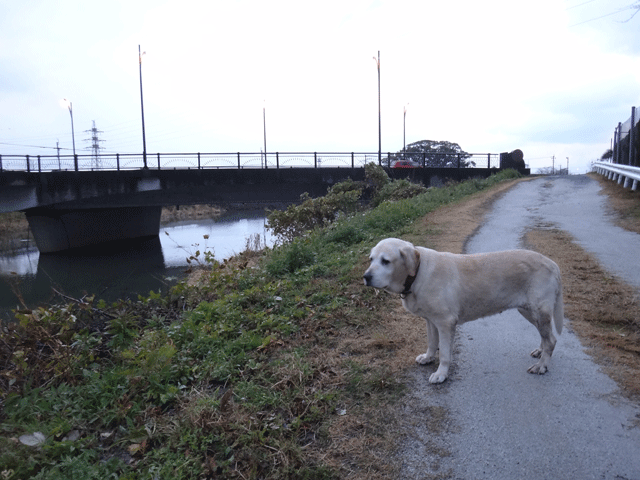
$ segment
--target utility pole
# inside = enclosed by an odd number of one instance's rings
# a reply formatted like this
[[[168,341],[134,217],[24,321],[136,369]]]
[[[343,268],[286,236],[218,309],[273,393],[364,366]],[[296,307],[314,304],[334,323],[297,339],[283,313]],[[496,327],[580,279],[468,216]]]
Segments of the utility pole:
[[[380,75],[380,51],[378,51],[377,65],[378,85],[378,99],[379,121],[379,146],[378,153],[379,163],[381,166],[381,98]]]
[[[141,65],[142,61],[142,57],[146,52],[141,53],[139,44],[139,68],[140,88],[141,108],[142,126],[143,148],[143,159],[144,169],[148,169],[147,162],[146,138],[145,131],[144,113],[143,100],[142,74]]]
[[[99,143],[105,141],[98,138],[98,134],[103,132],[97,129],[94,120],[92,123],[92,127],[90,130],[86,130],[85,133],[90,133],[92,137],[84,140],[92,142],[90,147],[85,148],[92,150],[92,163],[96,169],[100,169],[101,165],[99,156],[99,152],[102,148]]]
[[[56,146],[57,154],[57,158],[58,162],[59,170],[61,170],[60,153],[59,141],[57,138]]]
[[[556,155],[552,156],[552,175],[556,174],[555,173],[555,156]]]

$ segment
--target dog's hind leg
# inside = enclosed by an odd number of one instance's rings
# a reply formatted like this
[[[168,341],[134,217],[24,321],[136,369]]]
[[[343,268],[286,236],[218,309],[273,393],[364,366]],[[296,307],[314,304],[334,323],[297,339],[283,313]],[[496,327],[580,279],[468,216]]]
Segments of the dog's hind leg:
[[[526,319],[538,329],[538,324],[529,310],[524,308],[518,308],[518,312]],[[535,349],[531,351],[530,355],[535,358],[540,358],[543,350],[543,346],[541,341],[540,347]]]
[[[541,342],[540,347],[531,352],[531,356],[539,359],[538,363],[531,366],[528,370],[529,373],[536,374],[545,374],[548,370],[548,364],[556,344],[556,339],[553,333],[551,323],[552,315],[551,310],[541,306],[541,308],[533,310],[519,308],[518,311],[531,323],[538,329],[541,337]]]
[[[439,336],[438,331],[434,324],[427,319],[426,320],[428,345],[427,352],[416,357],[416,362],[420,364],[428,364],[434,362],[436,358],[436,353],[438,349],[439,341]]]

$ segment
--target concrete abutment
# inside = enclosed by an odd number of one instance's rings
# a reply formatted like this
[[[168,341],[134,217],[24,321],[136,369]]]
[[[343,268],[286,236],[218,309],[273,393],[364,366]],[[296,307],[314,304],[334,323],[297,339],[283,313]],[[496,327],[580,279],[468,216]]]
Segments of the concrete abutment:
[[[61,210],[43,207],[26,210],[26,216],[37,246],[41,253],[50,253],[117,240],[154,236],[159,234],[161,206],[145,206],[137,207],[99,208],[67,210]]]

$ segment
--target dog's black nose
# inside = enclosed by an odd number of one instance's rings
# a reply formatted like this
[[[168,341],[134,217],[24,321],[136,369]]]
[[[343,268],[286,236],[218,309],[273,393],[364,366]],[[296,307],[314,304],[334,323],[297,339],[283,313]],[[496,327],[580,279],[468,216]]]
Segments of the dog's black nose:
[[[371,281],[372,277],[371,273],[365,273],[364,277],[363,275],[364,282],[366,286],[369,286]]]

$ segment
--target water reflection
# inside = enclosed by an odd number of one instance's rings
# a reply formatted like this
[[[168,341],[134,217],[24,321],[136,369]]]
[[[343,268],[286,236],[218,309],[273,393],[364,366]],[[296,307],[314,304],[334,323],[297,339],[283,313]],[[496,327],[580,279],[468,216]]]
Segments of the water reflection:
[[[186,265],[186,257],[194,254],[198,249],[201,253],[207,250],[214,254],[215,258],[221,260],[232,256],[245,250],[247,240],[253,235],[259,235],[263,244],[271,245],[272,241],[268,231],[265,226],[265,217],[247,217],[245,213],[245,217],[229,216],[216,220],[183,221],[170,224],[160,228],[160,238],[165,259],[166,266]]]
[[[181,221],[161,227],[160,236],[75,250],[70,253],[41,254],[34,248],[26,249],[16,254],[0,254],[0,314],[3,321],[14,319],[11,310],[18,306],[19,302],[13,290],[17,288],[28,307],[62,301],[52,290],[52,287],[67,295],[78,298],[86,294],[94,294],[109,301],[121,298],[137,298],[137,294],[146,294],[166,288],[169,283],[182,275],[187,265],[187,258],[199,250],[203,261],[205,251],[211,251],[217,259],[221,260],[245,250],[247,239],[258,234],[263,244],[271,245],[272,241],[265,227],[265,217],[245,213],[241,216],[232,216],[217,220]]]

